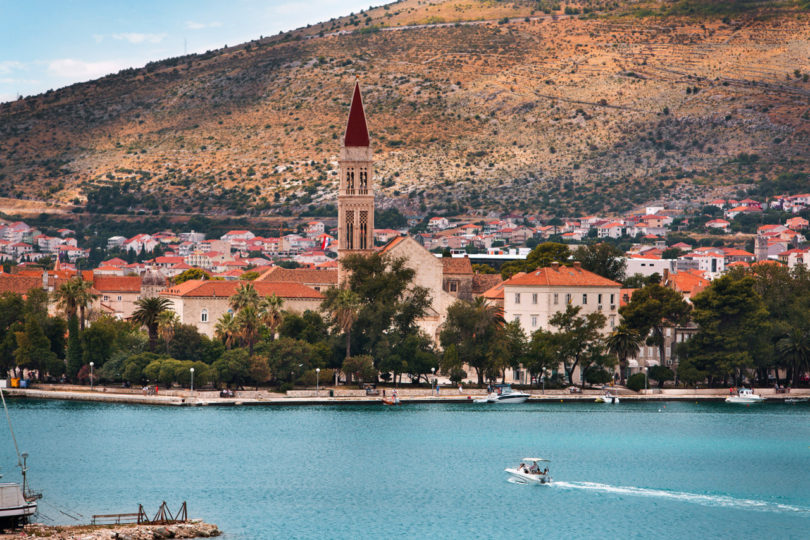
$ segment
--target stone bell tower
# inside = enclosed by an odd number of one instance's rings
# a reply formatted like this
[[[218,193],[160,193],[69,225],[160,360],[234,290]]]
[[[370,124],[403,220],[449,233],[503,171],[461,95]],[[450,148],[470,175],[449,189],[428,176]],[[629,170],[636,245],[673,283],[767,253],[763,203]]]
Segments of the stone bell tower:
[[[359,84],[356,83],[339,159],[338,228],[338,258],[354,253],[371,254],[374,250],[373,236],[374,226],[374,191],[372,183],[373,173],[373,160],[369,137]]]

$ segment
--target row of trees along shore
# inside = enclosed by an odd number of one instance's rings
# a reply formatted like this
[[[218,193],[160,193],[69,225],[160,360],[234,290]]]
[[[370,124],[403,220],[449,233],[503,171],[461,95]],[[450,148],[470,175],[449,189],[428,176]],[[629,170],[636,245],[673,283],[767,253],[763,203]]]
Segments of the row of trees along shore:
[[[452,303],[439,334],[440,349],[419,329],[418,320],[432,314],[430,291],[413,283],[415,272],[401,259],[377,255],[346,257],[343,262],[350,276],[344,287],[326,290],[320,312],[307,311],[300,315],[285,310],[282,300],[274,296],[261,298],[249,282],[241,284],[230,300],[231,311],[216,321],[214,339],[199,333],[194,326],[180,323],[165,297],[141,298],[129,322],[106,316],[95,317],[89,325],[86,316],[95,297],[89,284],[77,277],[62,284],[52,295],[59,315],[48,315],[48,293],[34,288],[24,296],[11,293],[0,294],[0,361],[4,370],[19,374],[24,367],[40,379],[88,382],[92,361],[97,382],[159,383],[188,385],[192,366],[196,385],[274,385],[286,390],[297,384],[313,385],[319,368],[321,382],[332,381],[341,370],[348,381],[379,381],[402,383],[403,374],[413,383],[427,382],[434,368],[454,381],[474,379],[480,384],[505,378],[506,368],[525,368],[539,381],[542,375],[549,384],[574,384],[573,373],[578,367],[591,385],[609,382],[617,364],[621,373],[643,344],[665,350],[665,330],[694,322],[699,328],[690,340],[676,345],[677,373],[661,365],[650,370],[650,377],[660,383],[727,385],[747,378],[764,385],[782,373],[787,384],[798,385],[810,358],[810,272],[800,266],[792,270],[773,263],[733,269],[688,303],[679,293],[655,283],[644,284],[620,310],[621,324],[608,333],[602,313],[581,314],[579,307],[570,306],[550,318],[550,327],[527,336],[517,322],[506,322],[500,310],[480,299]],[[572,261],[565,246],[541,244],[516,271],[530,270],[556,260],[566,265]],[[588,269],[616,280],[616,255],[597,246]],[[627,382],[630,387],[643,386],[636,375]]]

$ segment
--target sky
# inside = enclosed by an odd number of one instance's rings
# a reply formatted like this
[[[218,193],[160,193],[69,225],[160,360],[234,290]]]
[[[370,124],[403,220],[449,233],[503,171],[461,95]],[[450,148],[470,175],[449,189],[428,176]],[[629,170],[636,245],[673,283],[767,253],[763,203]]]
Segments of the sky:
[[[140,67],[151,61],[233,45],[366,9],[371,5],[368,0],[100,0],[0,0],[0,102],[37,94],[78,82],[91,80],[130,67]]]

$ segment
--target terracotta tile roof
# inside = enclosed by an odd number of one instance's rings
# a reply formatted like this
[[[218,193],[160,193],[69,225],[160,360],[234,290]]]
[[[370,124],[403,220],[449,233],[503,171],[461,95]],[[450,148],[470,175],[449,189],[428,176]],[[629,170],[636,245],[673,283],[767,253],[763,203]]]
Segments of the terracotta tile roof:
[[[407,238],[403,236],[398,237],[393,239],[384,246],[380,251],[381,253],[385,253],[389,251],[395,247],[397,245],[402,242]]]
[[[324,269],[305,269],[301,268],[293,269],[287,269],[280,267],[273,267],[265,272],[254,281],[259,282],[280,282],[306,284],[308,283],[319,284],[337,285],[338,275],[337,269],[328,268]]]
[[[502,282],[495,285],[481,294],[481,296],[489,300],[498,301],[504,301],[504,291],[503,287],[506,282]]]
[[[704,290],[711,282],[704,277],[687,271],[674,273],[669,275],[669,282],[666,284],[671,288],[682,293],[686,296],[690,298]]]
[[[444,274],[472,274],[473,272],[469,258],[465,257],[443,257],[441,260]]]
[[[266,282],[218,281],[189,280],[181,284],[172,286],[159,293],[164,296],[195,297],[230,297],[235,293],[238,286],[243,283],[251,283],[260,296],[269,296],[273,294],[279,297],[288,299],[301,298],[315,299],[322,298],[321,294],[310,287],[296,283],[283,282]]]
[[[568,267],[563,266],[540,268],[523,275],[517,275],[504,282],[505,285],[536,286],[582,286],[621,287],[621,284],[603,277],[577,266]]]
[[[141,292],[141,276],[116,276],[96,275],[93,281],[93,287],[100,292],[116,292],[137,293]]]
[[[476,273],[473,275],[472,288],[472,293],[475,295],[480,295],[486,291],[498,285],[503,281],[500,274],[482,274]]]
[[[629,302],[632,297],[633,293],[639,289],[633,288],[622,288],[620,290],[619,303],[620,307],[625,305]]]
[[[102,262],[101,265],[108,266],[124,266],[128,263],[127,262],[119,258],[114,258],[107,261]]]
[[[17,274],[0,274],[0,293],[5,293],[7,292],[21,294],[26,294],[32,289],[42,287],[42,283],[41,272],[39,277],[29,276],[25,276]]]

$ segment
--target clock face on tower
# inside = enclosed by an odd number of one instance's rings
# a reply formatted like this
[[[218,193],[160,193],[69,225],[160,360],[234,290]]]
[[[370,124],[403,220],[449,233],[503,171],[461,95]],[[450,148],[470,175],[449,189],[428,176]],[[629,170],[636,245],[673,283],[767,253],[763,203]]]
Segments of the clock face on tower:
[[[373,159],[359,84],[356,82],[339,160],[340,178],[338,198],[338,248],[339,256],[351,253],[364,252],[371,253],[373,249],[374,219],[374,192],[372,183],[373,173]]]

